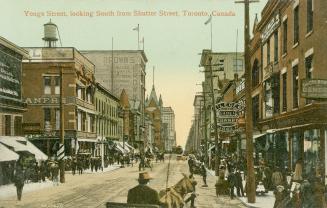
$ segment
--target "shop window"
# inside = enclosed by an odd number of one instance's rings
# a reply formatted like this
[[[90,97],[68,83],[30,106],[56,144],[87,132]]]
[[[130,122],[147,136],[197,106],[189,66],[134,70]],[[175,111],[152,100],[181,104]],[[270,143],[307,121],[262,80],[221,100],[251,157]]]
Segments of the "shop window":
[[[307,0],[307,33],[311,32],[313,29],[313,0]]]
[[[275,147],[275,162],[279,167],[284,168],[288,166],[288,149],[289,151],[288,144],[288,135],[286,132],[282,132],[274,135]]]
[[[5,115],[4,117],[5,123],[4,121],[5,125],[4,134],[6,136],[11,136],[11,115]]]
[[[278,29],[274,34],[274,62],[278,62]]]
[[[51,77],[49,76],[45,76],[43,77],[44,87],[44,94],[51,94]]]
[[[21,136],[23,135],[22,128],[22,117],[20,116],[15,116],[14,119],[14,132],[15,136]]]
[[[56,95],[60,94],[60,77],[56,76],[55,79],[55,94],[58,94]]]
[[[287,34],[288,30],[288,25],[287,18],[283,23],[283,54],[286,54],[287,52],[287,38],[288,32]]]
[[[282,91],[283,95],[283,99],[282,106],[283,112],[287,111],[287,73],[286,71],[283,75],[282,73],[282,87],[283,87]]]
[[[300,133],[298,132],[294,132],[292,138],[292,165],[293,171],[295,166],[295,165],[298,159],[299,160],[301,157],[301,151],[302,153],[301,146],[301,142]]]
[[[298,78],[299,80],[298,73],[298,65],[295,65],[293,68],[293,108],[298,108],[299,102],[299,87]]]
[[[313,55],[311,55],[306,58],[305,59],[306,76],[306,79],[311,79],[313,78],[312,74],[313,70],[313,63],[312,65],[313,59]],[[308,99],[306,99],[306,104],[308,104],[312,103],[312,100]]]
[[[320,175],[320,159],[319,155],[320,151],[320,136],[319,132],[321,132],[317,129],[310,129],[312,130],[308,130],[304,131],[304,146],[303,144],[304,150],[304,168],[303,166],[304,171],[303,172],[307,174],[305,175],[310,175],[314,174],[316,176]]]
[[[294,9],[294,20],[293,35],[293,43],[294,45],[298,43],[299,41],[299,6],[296,6]]]

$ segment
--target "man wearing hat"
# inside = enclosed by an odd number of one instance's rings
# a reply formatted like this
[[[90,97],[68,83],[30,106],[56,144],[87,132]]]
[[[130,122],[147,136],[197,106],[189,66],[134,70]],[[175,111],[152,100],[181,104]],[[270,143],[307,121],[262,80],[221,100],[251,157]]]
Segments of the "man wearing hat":
[[[136,204],[143,204],[160,205],[159,196],[157,191],[153,189],[148,186],[147,185],[150,179],[152,179],[148,173],[149,172],[141,172],[143,173],[139,173],[139,177],[138,179],[139,185],[133,188],[128,191],[127,202],[127,203]]]

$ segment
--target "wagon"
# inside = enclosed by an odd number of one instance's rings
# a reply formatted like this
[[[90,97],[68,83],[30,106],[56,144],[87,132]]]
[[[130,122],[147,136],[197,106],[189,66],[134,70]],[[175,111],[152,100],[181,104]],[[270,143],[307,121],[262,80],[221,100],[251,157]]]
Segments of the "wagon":
[[[125,203],[111,202],[107,202],[106,205],[107,208],[161,208],[157,205],[153,205],[137,204],[131,204]]]

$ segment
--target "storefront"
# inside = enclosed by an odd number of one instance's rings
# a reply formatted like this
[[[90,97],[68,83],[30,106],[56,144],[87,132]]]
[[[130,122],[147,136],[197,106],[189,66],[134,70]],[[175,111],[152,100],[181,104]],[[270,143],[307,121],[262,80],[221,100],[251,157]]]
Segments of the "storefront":
[[[258,138],[256,141],[256,145],[258,143],[256,150],[262,152],[265,160],[272,165],[277,165],[281,167],[286,171],[294,171],[295,163],[299,160],[303,160],[303,176],[313,174],[316,176],[323,176],[327,173],[325,157],[326,158],[325,148],[327,129],[327,123],[325,122],[327,118],[326,111],[326,104],[316,104],[312,104],[301,109],[295,112],[288,113],[287,115],[283,115],[277,116],[273,119],[267,120],[260,122],[261,127],[266,133],[263,138]]]

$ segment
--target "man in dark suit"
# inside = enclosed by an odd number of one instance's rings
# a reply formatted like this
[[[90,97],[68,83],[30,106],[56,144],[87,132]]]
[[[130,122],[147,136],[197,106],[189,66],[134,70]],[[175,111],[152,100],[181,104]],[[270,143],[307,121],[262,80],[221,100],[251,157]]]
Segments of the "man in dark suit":
[[[159,200],[159,196],[157,191],[153,189],[148,186],[147,185],[150,179],[152,179],[147,172],[141,172],[143,173],[139,173],[139,177],[138,179],[139,185],[133,188],[128,191],[127,202],[127,203],[136,204],[142,204],[159,205],[161,204]]]

